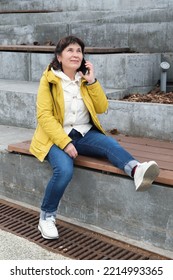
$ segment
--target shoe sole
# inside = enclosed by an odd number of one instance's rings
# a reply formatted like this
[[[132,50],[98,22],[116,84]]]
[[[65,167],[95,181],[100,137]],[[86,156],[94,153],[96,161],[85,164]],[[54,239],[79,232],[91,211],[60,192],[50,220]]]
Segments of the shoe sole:
[[[47,236],[45,236],[42,231],[41,227],[38,225],[38,230],[39,230],[41,234],[44,239],[49,239],[49,240],[53,239],[57,239],[60,237],[58,236],[53,237]]]
[[[157,177],[159,174],[159,169],[158,165],[154,164],[150,166],[146,172],[143,178],[143,180],[141,184],[136,190],[137,191],[144,191],[148,190],[151,186],[153,182]]]

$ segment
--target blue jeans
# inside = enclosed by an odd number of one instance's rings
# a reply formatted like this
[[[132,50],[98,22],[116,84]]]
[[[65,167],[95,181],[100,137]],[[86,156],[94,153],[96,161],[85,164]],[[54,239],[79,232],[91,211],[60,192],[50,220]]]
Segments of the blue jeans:
[[[101,132],[94,128],[93,128],[83,136],[80,133],[73,129],[69,135],[72,139],[72,144],[73,143],[77,150],[79,155],[91,156],[96,157],[103,157],[108,159],[113,165],[126,172],[130,177],[132,169],[136,166],[138,162],[114,139],[101,133]],[[53,170],[53,174],[46,188],[45,193],[41,207],[41,218],[45,219],[47,217],[53,215],[55,216],[61,198],[68,184],[71,180],[73,175],[74,162],[72,158],[62,150],[55,145],[53,145],[50,150],[46,158],[50,164]]]

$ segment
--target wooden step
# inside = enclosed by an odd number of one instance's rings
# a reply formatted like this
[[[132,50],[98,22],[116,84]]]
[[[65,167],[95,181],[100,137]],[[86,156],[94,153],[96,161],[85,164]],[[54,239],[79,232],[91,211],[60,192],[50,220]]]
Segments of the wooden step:
[[[47,45],[0,45],[0,51],[21,52],[35,52],[54,53],[55,49],[55,46]],[[85,53],[92,54],[102,54],[121,53],[129,53],[131,49],[127,48],[118,48],[100,47],[86,47],[85,49]]]

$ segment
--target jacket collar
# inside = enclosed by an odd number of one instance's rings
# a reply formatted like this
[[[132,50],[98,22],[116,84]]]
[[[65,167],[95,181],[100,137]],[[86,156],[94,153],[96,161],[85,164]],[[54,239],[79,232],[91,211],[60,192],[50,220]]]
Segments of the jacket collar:
[[[71,80],[65,73],[60,70],[56,70],[52,69],[51,70],[54,74],[56,76],[60,78],[65,81],[70,82],[71,82]],[[81,77],[78,72],[77,72],[75,76],[75,80],[73,81],[77,82],[80,82],[81,81]]]
[[[61,80],[60,76],[62,75],[56,76],[50,69],[49,71],[48,66],[44,72],[45,77],[46,76],[49,83],[51,83],[55,84]],[[87,81],[83,78],[80,78],[82,83],[85,82]],[[77,73],[76,79],[79,79],[79,74]]]
[[[49,83],[56,84],[58,81],[59,83],[60,78],[54,75],[54,73],[50,70],[49,69],[48,67],[47,67],[43,74],[45,75]]]

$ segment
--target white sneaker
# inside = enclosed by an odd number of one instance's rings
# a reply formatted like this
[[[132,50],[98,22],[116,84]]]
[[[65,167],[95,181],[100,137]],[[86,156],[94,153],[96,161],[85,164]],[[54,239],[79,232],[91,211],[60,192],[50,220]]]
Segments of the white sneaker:
[[[136,187],[136,191],[143,191],[148,189],[159,174],[159,168],[156,162],[154,161],[148,161],[150,162],[145,162],[138,165],[135,171],[134,178],[134,182]]]
[[[48,239],[57,239],[59,236],[57,228],[55,224],[55,219],[52,215],[51,217],[46,218],[46,220],[40,219],[39,222],[38,228],[41,233],[43,238]]]

